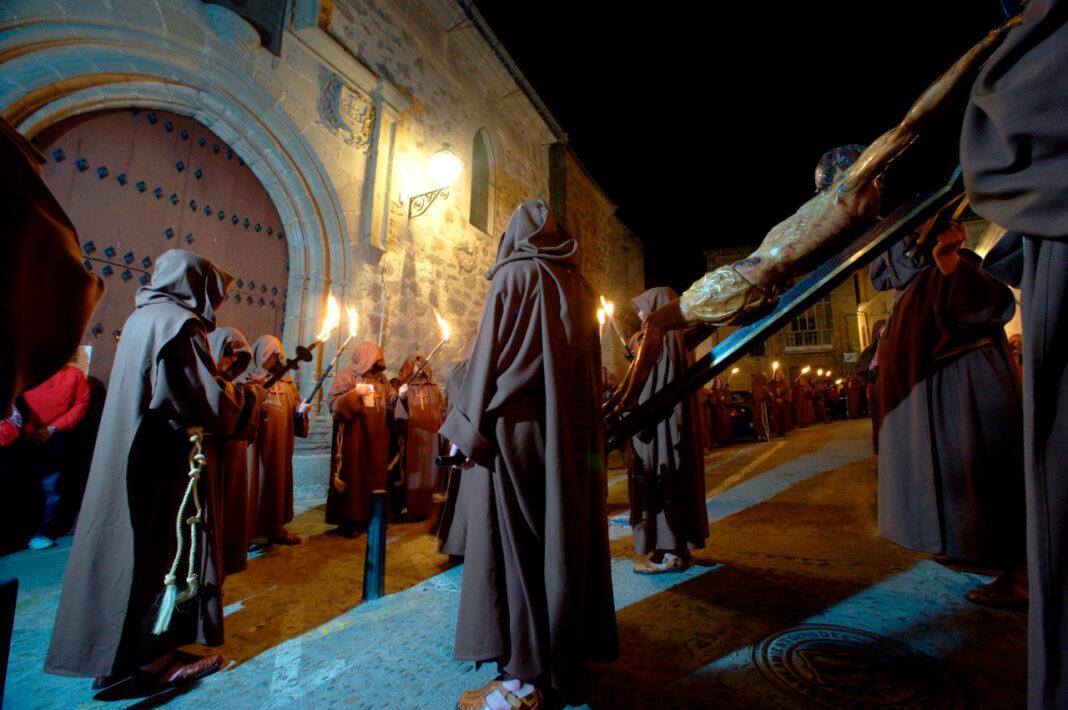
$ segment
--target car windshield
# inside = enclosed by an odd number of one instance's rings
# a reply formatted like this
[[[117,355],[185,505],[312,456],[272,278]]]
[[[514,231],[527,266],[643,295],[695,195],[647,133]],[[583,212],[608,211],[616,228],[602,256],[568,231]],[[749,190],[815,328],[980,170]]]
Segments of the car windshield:
[[[732,391],[731,394],[732,401],[737,402],[750,402],[752,399],[752,394],[748,391]]]

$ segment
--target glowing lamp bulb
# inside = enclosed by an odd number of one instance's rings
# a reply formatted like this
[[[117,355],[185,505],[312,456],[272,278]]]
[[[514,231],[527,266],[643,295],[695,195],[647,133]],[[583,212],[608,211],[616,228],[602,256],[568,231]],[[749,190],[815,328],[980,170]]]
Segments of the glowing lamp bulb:
[[[428,164],[428,170],[430,182],[435,189],[448,187],[454,184],[461,174],[463,165],[459,158],[448,148],[448,144],[444,144],[442,148],[435,152],[430,158]]]

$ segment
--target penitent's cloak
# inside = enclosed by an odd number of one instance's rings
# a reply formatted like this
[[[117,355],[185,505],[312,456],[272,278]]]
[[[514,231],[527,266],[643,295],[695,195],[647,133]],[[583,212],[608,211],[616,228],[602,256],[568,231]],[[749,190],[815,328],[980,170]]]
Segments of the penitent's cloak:
[[[293,495],[293,457],[296,437],[307,437],[309,429],[309,417],[296,411],[301,399],[299,392],[289,377],[284,377],[270,387],[263,402],[257,435],[249,448],[247,530],[249,539],[284,536],[284,527],[294,518]],[[275,336],[262,335],[252,344],[252,362],[241,381],[265,384],[271,375],[265,367],[273,358],[284,364],[286,360],[282,344]]]
[[[558,690],[568,699],[582,694],[586,661],[613,658],[618,646],[613,604],[607,532],[603,418],[600,411],[601,373],[594,297],[579,269],[578,244],[555,223],[543,201],[531,201],[517,208],[500,243],[476,343],[459,396],[441,431],[476,464],[463,472],[456,521],[465,528],[465,561],[455,647],[456,658],[496,662],[503,672]]]
[[[395,418],[404,431],[403,469],[405,474],[406,490],[405,501],[409,519],[418,520],[426,518],[430,513],[433,495],[440,490],[445,472],[435,464],[435,458],[442,453],[441,438],[438,431],[445,418],[445,401],[441,389],[434,380],[431,366],[427,364],[416,378],[408,386],[407,399],[398,398],[394,408]],[[400,380],[405,383],[424,358],[420,352],[411,352],[400,370]]]
[[[355,346],[349,363],[336,377],[328,396],[329,407],[334,417],[332,461],[332,470],[343,484],[344,492],[332,480],[328,490],[325,522],[336,525],[364,524],[370,519],[373,492],[386,490],[389,449],[389,433],[386,405],[394,390],[385,376],[385,362],[380,348],[373,341],[363,341]],[[374,394],[361,394],[357,389],[358,385],[374,386]]]
[[[205,506],[198,559],[201,592],[177,608],[170,630],[159,638],[151,632],[166,576],[176,552],[175,518],[188,482],[190,443],[187,427],[203,427],[206,435],[235,436],[251,425],[259,390],[233,385],[219,375],[206,338],[232,279],[207,260],[187,251],[171,250],[158,257],[151,283],[137,291],[135,312],[127,319],[116,355],[90,473],[64,578],[64,586],[45,666],[47,672],[79,676],[102,676],[126,672],[181,645],[196,642],[216,645],[222,642],[221,562],[214,517],[215,446],[205,440],[206,461],[200,487]],[[187,561],[184,555],[177,576],[184,581]]]
[[[1023,464],[1020,390],[1002,326],[1012,318],[1016,306],[1010,289],[963,258],[955,272],[947,276],[924,260],[917,264],[905,255],[907,245],[902,241],[872,265],[872,283],[877,290],[897,289],[898,299],[879,344],[878,521],[880,534],[906,548],[982,563],[1009,565],[1020,562],[1023,550]]]
[[[84,268],[74,227],[41,178],[39,164],[44,157],[13,127],[0,117],[0,195],[0,221],[5,233],[0,242],[0,412],[10,412],[13,400],[21,392],[49,378],[68,362],[81,340],[91,315],[103,293],[102,281]]]
[[[257,434],[254,428],[244,433],[249,438],[219,437],[216,442],[219,474],[216,478],[219,498],[222,502],[220,513],[217,517],[221,528],[220,537],[224,570],[227,575],[243,571],[247,566],[248,540],[247,529],[248,513],[248,443]],[[237,328],[219,326],[208,335],[209,346],[217,364],[225,357],[236,358],[227,370],[221,373],[227,380],[234,381],[251,365],[252,355],[250,347],[244,335]],[[252,417],[254,422],[259,422],[259,412]]]
[[[671,414],[652,428],[631,439],[632,454],[628,459],[628,474],[634,547],[638,554],[645,555],[657,550],[675,551],[703,548],[709,533],[707,511],[705,505],[705,479],[699,427],[702,421],[698,409],[698,398],[696,394],[685,397],[675,406]],[[638,402],[644,402],[675,380],[693,364],[693,352],[686,347],[680,330],[665,335],[659,358],[642,391]],[[648,290],[633,300],[635,308],[647,316],[678,297],[671,288],[659,287]]]
[[[1022,26],[1012,29],[976,78],[964,119],[961,140],[961,164],[971,207],[979,214],[1009,231],[988,257],[992,266],[1008,267],[998,275],[1021,288],[1024,369],[1023,396],[1029,587],[1029,705],[1035,707],[1068,707],[1068,478],[1064,474],[1068,453],[1068,377],[1065,354],[1068,350],[1068,85],[1068,3],[1062,0],[1030,0],[1025,7]]]

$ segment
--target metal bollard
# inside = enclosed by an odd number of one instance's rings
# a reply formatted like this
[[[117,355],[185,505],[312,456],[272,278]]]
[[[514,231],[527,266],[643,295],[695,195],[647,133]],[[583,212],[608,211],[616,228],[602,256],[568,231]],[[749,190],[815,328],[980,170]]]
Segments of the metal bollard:
[[[377,599],[384,595],[385,570],[386,496],[386,490],[373,490],[373,495],[371,519],[369,523],[367,534],[367,542],[363,582],[363,601],[369,601]]]

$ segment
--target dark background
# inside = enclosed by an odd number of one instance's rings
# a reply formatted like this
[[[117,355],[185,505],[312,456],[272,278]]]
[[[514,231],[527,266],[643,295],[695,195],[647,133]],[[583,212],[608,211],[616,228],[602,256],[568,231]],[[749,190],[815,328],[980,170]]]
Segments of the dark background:
[[[785,218],[814,193],[813,171],[820,154],[841,143],[868,143],[898,122],[921,91],[1004,17],[997,0],[901,0],[726,4],[638,3],[594,3],[554,0],[531,3],[508,0],[482,0],[477,7],[566,132],[578,157],[619,208],[619,215],[646,244],[646,286],[669,285],[681,291],[704,272],[703,249],[758,244],[770,227]]]

